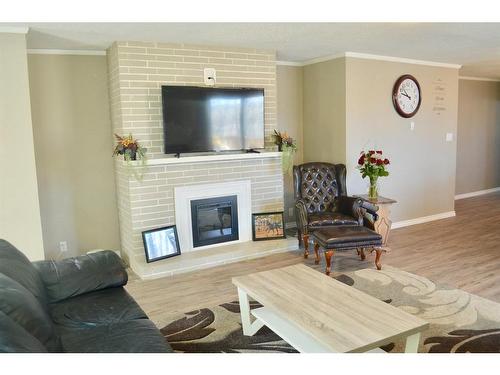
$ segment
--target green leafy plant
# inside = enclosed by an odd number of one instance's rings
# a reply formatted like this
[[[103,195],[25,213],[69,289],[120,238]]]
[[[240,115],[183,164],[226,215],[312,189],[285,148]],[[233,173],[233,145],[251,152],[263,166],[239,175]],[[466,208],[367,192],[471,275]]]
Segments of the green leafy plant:
[[[293,165],[293,155],[297,150],[296,141],[285,132],[281,133],[281,132],[275,129],[273,135],[275,144],[278,145],[278,150],[283,152],[282,162],[283,172],[287,174],[291,173]]]

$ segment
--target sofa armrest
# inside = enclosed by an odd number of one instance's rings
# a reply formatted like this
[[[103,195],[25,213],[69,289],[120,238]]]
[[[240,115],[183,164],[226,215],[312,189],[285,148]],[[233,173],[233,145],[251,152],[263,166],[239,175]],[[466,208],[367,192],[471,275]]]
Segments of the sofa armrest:
[[[307,234],[307,230],[308,218],[306,206],[304,201],[300,199],[297,199],[295,205],[296,215],[296,219],[297,227],[303,234]]]
[[[340,213],[351,216],[357,220],[359,225],[363,225],[363,213],[361,208],[363,201],[361,198],[345,196],[339,196],[337,203],[337,209]]]
[[[54,261],[50,260],[33,262],[33,264],[38,270],[45,286],[50,302],[56,302],[79,295],[90,292],[112,287],[117,287],[125,285],[129,279],[123,262],[119,256],[112,251],[107,250],[76,257],[64,259],[60,261]]]

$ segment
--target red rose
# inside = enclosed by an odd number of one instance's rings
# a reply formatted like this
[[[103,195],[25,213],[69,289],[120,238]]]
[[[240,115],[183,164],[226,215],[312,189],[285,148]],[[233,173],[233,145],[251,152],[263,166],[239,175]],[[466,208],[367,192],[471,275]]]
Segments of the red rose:
[[[363,155],[359,158],[358,163],[359,165],[363,165],[365,160],[365,156]]]
[[[380,150],[376,151],[376,153],[381,155],[384,153]]]
[[[380,166],[381,165],[383,164],[383,160],[379,159],[376,161],[376,164]]]
[[[383,160],[383,163],[386,165],[390,164],[389,160],[387,158]]]
[[[376,159],[374,158],[370,158],[370,163],[376,163]]]
[[[370,155],[372,155],[376,152],[374,150],[370,150],[368,153]]]

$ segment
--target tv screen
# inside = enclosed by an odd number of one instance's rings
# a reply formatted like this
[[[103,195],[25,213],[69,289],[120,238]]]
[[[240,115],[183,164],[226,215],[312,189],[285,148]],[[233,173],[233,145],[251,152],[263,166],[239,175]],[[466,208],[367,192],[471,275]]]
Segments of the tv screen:
[[[264,148],[264,90],[251,88],[214,88],[179,86],[162,86],[162,94],[165,154],[171,154],[197,152],[246,150]]]

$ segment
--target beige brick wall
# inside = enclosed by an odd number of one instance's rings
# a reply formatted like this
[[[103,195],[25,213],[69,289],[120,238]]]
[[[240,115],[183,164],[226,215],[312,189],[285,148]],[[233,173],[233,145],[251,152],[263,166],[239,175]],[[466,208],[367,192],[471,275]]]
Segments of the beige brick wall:
[[[110,59],[111,101],[116,112],[113,116],[114,131],[121,134],[131,133],[140,140],[142,145],[148,148],[149,158],[155,158],[163,155],[163,132],[161,102],[161,85],[197,85],[204,86],[203,77],[203,69],[207,67],[215,68],[217,72],[217,87],[248,87],[265,88],[265,131],[267,145],[271,143],[270,135],[276,126],[276,74],[275,53],[271,51],[247,50],[173,44],[137,42],[115,42],[108,51],[108,58]],[[119,103],[113,102],[113,96],[120,98]]]
[[[271,145],[270,135],[276,126],[276,69],[274,52],[266,51],[221,48],[175,44],[131,42],[115,42],[108,51],[108,58],[111,111],[114,132],[121,134],[132,133],[148,150],[148,158],[155,159],[163,157],[163,129],[161,107],[161,85],[203,85],[203,69],[208,66],[217,69],[217,87],[256,87],[265,89],[265,123],[266,145]],[[280,157],[260,159],[157,165],[146,168],[142,181],[138,181],[122,161],[116,161],[116,176],[122,248],[125,257],[139,276],[146,276],[152,272],[153,266],[146,265],[141,232],[148,229],[175,224],[174,197],[174,187],[179,186],[249,179],[252,187],[252,212],[266,212],[283,210],[283,180]],[[161,266],[161,261],[154,264],[155,273]]]

